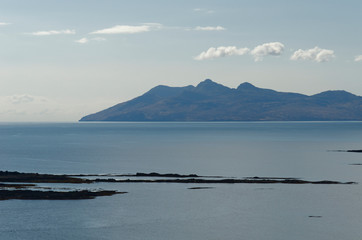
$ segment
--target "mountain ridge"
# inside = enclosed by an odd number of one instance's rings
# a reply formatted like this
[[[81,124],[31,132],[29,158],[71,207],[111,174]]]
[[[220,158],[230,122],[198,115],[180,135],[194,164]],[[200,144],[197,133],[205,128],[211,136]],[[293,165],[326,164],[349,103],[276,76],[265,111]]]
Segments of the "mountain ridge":
[[[348,120],[362,120],[362,97],[353,94],[342,90],[331,90],[308,96],[300,93],[280,92],[270,89],[259,88],[247,82],[242,83],[236,88],[230,88],[206,78],[196,86],[172,87],[161,85],[154,87],[142,95],[128,101],[120,103],[99,112],[85,116],[79,121],[325,121]]]

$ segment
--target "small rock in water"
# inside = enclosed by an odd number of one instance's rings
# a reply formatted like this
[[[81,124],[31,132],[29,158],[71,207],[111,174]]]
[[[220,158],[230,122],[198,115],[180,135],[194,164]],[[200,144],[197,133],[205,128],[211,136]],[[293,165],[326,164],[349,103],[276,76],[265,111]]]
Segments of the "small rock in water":
[[[191,188],[187,188],[192,190],[199,189],[211,189],[215,187],[189,187]]]

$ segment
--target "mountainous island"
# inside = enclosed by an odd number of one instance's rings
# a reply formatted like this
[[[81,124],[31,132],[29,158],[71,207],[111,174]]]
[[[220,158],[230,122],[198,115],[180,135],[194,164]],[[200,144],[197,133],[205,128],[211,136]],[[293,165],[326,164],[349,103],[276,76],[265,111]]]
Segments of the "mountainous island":
[[[297,93],[280,92],[269,89],[258,88],[247,82],[240,84],[236,89],[227,87],[207,79],[196,86],[172,87],[160,85],[153,88],[144,94],[129,101],[123,102],[109,108],[96,113],[85,116],[79,121],[325,121],[362,120],[362,97],[350,93],[342,90],[332,91],[327,91],[310,96]]]

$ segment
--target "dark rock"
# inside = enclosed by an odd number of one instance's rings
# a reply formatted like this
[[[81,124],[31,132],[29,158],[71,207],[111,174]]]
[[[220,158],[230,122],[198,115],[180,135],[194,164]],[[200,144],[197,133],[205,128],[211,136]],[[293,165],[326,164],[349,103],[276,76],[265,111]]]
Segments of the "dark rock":
[[[332,152],[347,152],[358,153],[362,153],[362,150],[329,150]]]
[[[34,184],[4,184],[0,183],[0,188],[10,188],[19,189],[33,187],[37,186]]]
[[[39,183],[75,183],[79,184],[80,183],[91,183],[92,181],[90,180],[78,178],[71,177],[67,175],[55,175],[49,174],[27,173],[11,172],[5,171],[0,171],[0,182],[18,182]]]
[[[30,173],[8,172],[0,171],[0,182],[20,182],[43,183],[79,183],[110,182],[120,183],[124,182],[131,183],[198,183],[196,184],[207,183],[211,184],[215,183],[232,184],[241,183],[270,184],[274,183],[291,184],[357,184],[354,182],[342,182],[325,180],[321,181],[308,181],[295,178],[258,177],[249,177],[240,179],[234,178],[222,178],[219,176],[214,177],[210,176],[206,176],[202,177],[195,174],[184,175],[168,173],[169,174],[151,173],[140,173],[125,175],[120,175],[118,176],[141,177],[160,177],[163,179],[122,179],[118,180],[113,178],[98,178],[93,180],[80,178],[70,177],[76,175],[56,175],[46,174]],[[108,176],[106,175],[88,175],[91,176]]]
[[[255,178],[233,179],[214,179],[192,178],[184,178],[180,179],[123,179],[119,180],[111,179],[95,179],[94,182],[107,182],[130,183],[184,183],[207,184],[218,184],[216,183],[225,184],[236,184],[240,183],[249,184],[273,184],[277,183],[286,184],[357,184],[354,182],[348,182],[326,181],[327,180],[321,181],[309,181],[297,179],[287,178]]]
[[[71,191],[67,192],[61,191],[62,192],[52,191],[47,191],[25,190],[0,190],[0,200],[18,199],[29,200],[69,200],[88,199],[92,199],[98,196],[111,196],[115,194],[122,194],[127,192],[107,191],[97,191],[95,192],[86,190],[78,191]]]
[[[347,152],[361,153],[362,153],[362,150],[347,150]]]
[[[194,174],[184,175],[171,173],[163,174],[158,173],[154,172],[150,173],[136,173],[136,175],[133,175],[133,176],[138,177],[159,177],[176,178],[186,178],[195,177],[199,177],[198,175]],[[128,176],[132,176],[132,175],[126,175]]]

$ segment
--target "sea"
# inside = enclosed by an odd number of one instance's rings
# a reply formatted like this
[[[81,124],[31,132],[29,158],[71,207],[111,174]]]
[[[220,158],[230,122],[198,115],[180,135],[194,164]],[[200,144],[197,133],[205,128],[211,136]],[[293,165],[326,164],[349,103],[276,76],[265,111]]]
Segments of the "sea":
[[[39,186],[57,189],[101,189],[122,191],[128,193],[87,200],[12,200],[0,201],[0,240],[78,239],[176,240],[235,240],[239,239],[254,240],[362,240],[362,164],[362,153],[345,152],[336,150],[362,149],[362,122],[149,122],[145,123],[131,122],[83,122],[78,123],[0,123],[0,170],[60,174],[128,174],[156,172],[161,173],[195,174],[204,176],[245,177],[290,177],[313,181],[327,180],[359,183],[350,185],[280,184],[197,184],[175,183],[104,183],[82,184],[39,184]],[[210,187],[203,189],[188,189],[191,187]]]

